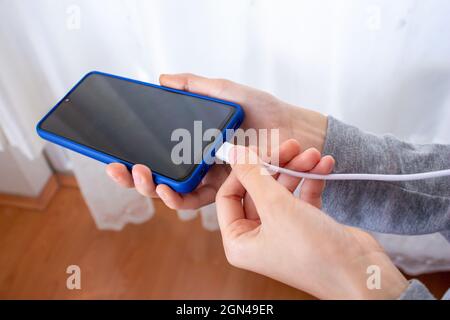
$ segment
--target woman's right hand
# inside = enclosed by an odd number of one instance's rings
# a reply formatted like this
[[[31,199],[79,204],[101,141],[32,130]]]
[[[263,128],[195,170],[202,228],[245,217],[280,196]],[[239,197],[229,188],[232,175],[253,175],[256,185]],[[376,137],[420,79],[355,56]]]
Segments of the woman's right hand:
[[[279,100],[268,93],[223,79],[211,79],[190,74],[178,74],[174,75],[160,75],[160,84],[164,86],[234,102],[242,106],[245,112],[245,119],[242,125],[242,129],[279,129],[280,143],[291,138],[301,141],[302,150],[313,147],[321,151],[326,131],[327,121],[325,116],[316,112],[292,106]],[[229,166],[213,166],[196,190],[188,194],[179,194],[166,185],[155,185],[152,178],[151,169],[141,164],[134,165],[131,174],[124,165],[118,163],[108,164],[106,170],[108,175],[118,184],[126,188],[134,188],[143,195],[149,197],[160,197],[168,207],[175,209],[196,209],[214,202],[216,193],[229,174]],[[292,150],[292,155],[300,150]]]
[[[397,299],[409,284],[371,235],[357,228],[342,225],[320,210],[324,181],[306,179],[302,185],[300,198],[294,197],[292,189],[281,183],[280,178],[269,175],[259,161],[248,161],[256,158],[248,148],[236,145],[230,152],[229,158],[231,163],[232,171],[217,194],[216,199],[218,217],[224,248],[228,261],[234,266],[262,274],[292,286],[322,299]],[[334,161],[329,155],[320,159],[320,154],[312,164],[312,173],[327,174],[333,169]],[[377,270],[380,281],[380,287],[374,288],[368,285],[368,270]],[[295,162],[291,161],[292,170],[303,171],[299,166],[305,161]],[[310,149],[293,159],[300,158],[315,149]],[[290,186],[295,188],[296,178],[285,176],[295,182]]]

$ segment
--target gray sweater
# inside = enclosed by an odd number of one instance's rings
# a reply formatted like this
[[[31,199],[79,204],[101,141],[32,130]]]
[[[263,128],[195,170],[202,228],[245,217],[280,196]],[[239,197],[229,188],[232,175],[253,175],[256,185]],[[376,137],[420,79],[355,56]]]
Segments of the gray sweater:
[[[441,232],[450,242],[450,176],[432,179],[407,182],[345,181],[332,181],[328,182],[323,195],[323,209],[341,223],[355,226],[372,231],[396,234],[423,234]],[[336,159],[335,173],[372,173],[401,174],[422,172],[446,169],[450,169],[450,145],[430,144],[426,145],[412,144],[403,142],[390,135],[379,136],[364,132],[355,127],[343,123],[329,115],[327,133],[323,153],[331,155]],[[418,280],[413,280],[399,299],[434,299],[432,295]],[[450,299],[450,289],[443,298]]]

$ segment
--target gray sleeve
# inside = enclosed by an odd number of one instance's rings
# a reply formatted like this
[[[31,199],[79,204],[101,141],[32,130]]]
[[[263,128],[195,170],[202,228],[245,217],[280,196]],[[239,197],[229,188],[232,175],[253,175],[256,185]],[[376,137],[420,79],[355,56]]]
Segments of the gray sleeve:
[[[342,223],[356,226],[373,231],[398,234],[423,234],[437,232],[441,232],[446,236],[450,235],[450,177],[444,177],[431,179],[407,182],[347,181],[332,181],[328,182],[323,195],[323,207],[326,212]],[[379,136],[364,132],[355,127],[345,124],[330,116],[328,120],[328,128],[323,153],[332,155],[336,160],[335,173],[374,173],[397,174],[414,173],[446,169],[450,169],[450,145],[441,145],[437,144],[421,145],[402,142],[391,135]]]
[[[420,281],[414,279],[410,281],[409,285],[401,295],[398,299],[399,300],[436,300],[436,299],[430,292]]]

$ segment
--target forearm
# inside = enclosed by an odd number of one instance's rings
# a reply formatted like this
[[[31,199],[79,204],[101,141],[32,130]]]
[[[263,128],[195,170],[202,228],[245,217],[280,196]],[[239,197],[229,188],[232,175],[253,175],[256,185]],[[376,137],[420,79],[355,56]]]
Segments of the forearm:
[[[337,181],[329,182],[324,192],[323,203],[324,210],[341,222],[375,231],[402,234],[419,234],[450,230],[450,181],[448,177],[433,179],[409,182]],[[323,150],[324,154],[330,154],[336,158],[335,173],[376,173],[397,174],[429,171],[450,168],[450,146],[442,145],[415,145],[402,142],[391,136],[378,136],[364,132],[330,117],[328,121],[327,135]]]

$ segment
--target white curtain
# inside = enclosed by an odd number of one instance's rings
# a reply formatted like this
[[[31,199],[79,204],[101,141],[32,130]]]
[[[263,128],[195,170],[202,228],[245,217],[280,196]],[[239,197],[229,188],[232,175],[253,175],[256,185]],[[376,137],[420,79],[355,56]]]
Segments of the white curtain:
[[[3,0],[0,4],[0,124],[5,137],[3,141],[17,146],[31,157],[41,151],[42,143],[34,133],[35,122],[88,70],[100,70],[156,83],[159,73],[192,72],[208,76],[227,78],[269,91],[284,100],[334,115],[363,129],[379,133],[389,132],[409,141],[449,143],[450,88],[450,2],[443,0],[423,1],[419,0],[265,1],[248,0],[222,1],[75,1],[29,1]],[[102,168],[92,160],[73,158],[73,166],[86,200],[99,227],[120,228],[124,223],[142,221],[152,216],[152,206],[149,201],[123,190],[118,190],[104,177]],[[379,240],[390,245],[388,249],[394,255],[399,255],[392,246],[399,248],[417,248],[407,253],[411,262],[397,264],[414,273],[432,270],[433,262],[421,263],[425,257],[439,261],[442,268],[450,268],[450,246],[438,234],[419,238],[382,236]],[[217,229],[214,207],[208,207],[201,210],[203,224],[209,229]],[[181,219],[195,218],[196,211],[178,212]],[[105,201],[111,191],[116,195],[113,203]],[[431,258],[429,247],[438,248]]]

